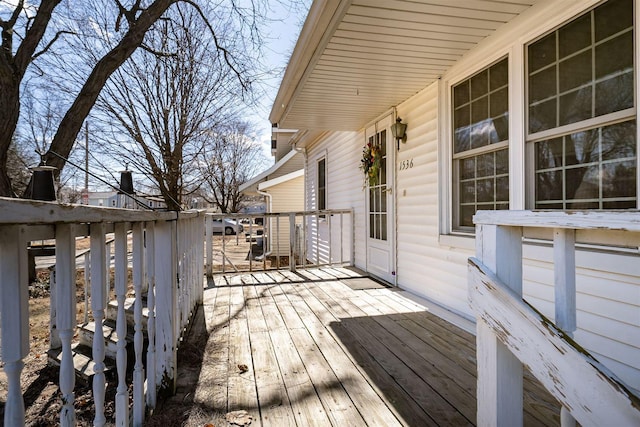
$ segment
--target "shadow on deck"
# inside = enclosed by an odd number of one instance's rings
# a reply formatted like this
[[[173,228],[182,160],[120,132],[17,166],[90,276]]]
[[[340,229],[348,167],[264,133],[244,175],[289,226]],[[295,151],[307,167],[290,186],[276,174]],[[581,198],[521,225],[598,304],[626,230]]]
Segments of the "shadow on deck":
[[[251,426],[315,425],[384,426],[474,425],[476,409],[476,372],[474,336],[444,320],[396,289],[385,287],[351,269],[302,269],[296,273],[284,272],[255,273],[218,278],[205,292],[205,299],[179,356],[178,394],[162,404],[159,410],[161,421],[168,412],[182,421],[195,413],[200,414],[199,422],[207,421],[206,417],[244,409],[254,418]],[[559,406],[528,374],[525,378],[525,425],[559,425]]]

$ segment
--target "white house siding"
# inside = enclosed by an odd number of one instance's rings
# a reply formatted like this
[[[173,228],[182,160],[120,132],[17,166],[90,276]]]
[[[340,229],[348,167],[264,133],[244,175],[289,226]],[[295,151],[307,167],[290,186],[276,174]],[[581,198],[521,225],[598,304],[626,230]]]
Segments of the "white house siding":
[[[354,249],[355,254],[354,265],[364,269],[366,265],[366,251],[364,237],[366,232],[365,211],[365,193],[363,189],[363,176],[359,166],[365,138],[363,132],[337,132],[329,135],[319,142],[307,148],[306,185],[307,209],[312,210],[317,209],[316,196],[317,162],[324,156],[327,160],[327,209],[353,209],[354,213],[353,225],[345,219],[343,242],[343,248],[349,248],[352,237],[355,236]],[[340,240],[335,237],[340,230],[339,221],[335,216],[332,220],[332,246],[332,258],[339,257],[339,246]],[[320,231],[326,243],[327,223],[323,221],[320,225]],[[309,241],[308,253],[314,254],[315,249],[315,242]],[[345,252],[344,258],[352,259]]]
[[[593,1],[548,2],[537,5],[484,41],[441,78],[442,82],[431,85],[397,107],[397,113],[408,126],[406,143],[401,145],[396,164],[397,248],[397,283],[400,287],[427,298],[465,316],[472,316],[467,300],[466,262],[468,257],[474,255],[472,238],[440,234],[448,222],[448,206],[440,206],[440,202],[450,204],[449,171],[450,160],[445,141],[439,141],[449,127],[446,117],[438,117],[438,111],[448,112],[447,100],[439,97],[439,84],[447,94],[451,85],[470,76],[500,57],[510,54],[510,108],[512,117],[523,117],[523,45],[548,30],[552,29],[597,3]],[[576,340],[634,389],[640,390],[640,261],[637,251],[626,255],[621,254],[577,251],[577,287],[578,329],[575,334]],[[362,133],[334,133],[309,149],[307,161],[307,207],[313,207],[315,202],[315,161],[322,156],[327,155],[329,207],[338,208],[353,207],[355,211],[355,236],[356,266],[365,267],[366,233],[361,172],[358,167],[364,141]],[[548,246],[526,245],[524,251],[524,296],[547,317],[553,318],[553,290],[552,249]],[[522,124],[515,120],[511,130],[510,148],[512,168],[510,179],[512,208],[524,209],[524,188]],[[399,170],[402,163],[408,161],[411,168]]]
[[[304,200],[303,196],[304,188],[304,175],[299,176],[269,187],[265,191],[271,195],[271,201],[270,212],[296,212],[304,209]],[[279,218],[279,230],[278,228],[278,218],[270,218],[270,232],[272,239],[270,243],[270,248],[272,255],[289,256],[290,240],[289,222],[288,218]]]
[[[408,125],[407,143],[401,146],[397,162],[413,159],[413,168],[398,171],[397,180],[398,237],[397,248],[399,286],[435,301],[457,312],[471,315],[467,300],[466,258],[473,254],[472,245],[462,237],[438,236],[445,218],[440,218],[438,191],[445,202],[450,203],[448,170],[441,167],[450,165],[449,153],[441,152],[441,164],[437,156],[440,136],[447,133],[448,120],[438,120],[438,103],[443,112],[449,111],[445,99],[438,100],[438,85],[433,85],[397,107],[398,114]],[[628,254],[579,251],[576,256],[577,266],[577,288],[578,328],[575,339],[636,390],[640,390],[640,266],[638,252]],[[518,89],[518,70],[524,70],[521,43],[526,43],[543,32],[552,29],[595,4],[594,0],[579,2],[565,2],[562,8],[556,2],[547,2],[537,6],[484,42],[442,78],[445,94],[455,82],[468,77],[501,56],[511,54],[511,73],[517,77],[511,80],[511,109],[513,116],[523,105],[523,94]],[[553,319],[554,311],[552,252],[551,246],[527,245],[524,250],[524,296],[545,315]],[[510,149],[516,156],[511,182],[512,206],[522,208],[524,187],[518,174],[522,161],[522,139],[512,132]],[[438,134],[438,125],[447,127]],[[593,239],[598,240],[596,233],[592,233]]]

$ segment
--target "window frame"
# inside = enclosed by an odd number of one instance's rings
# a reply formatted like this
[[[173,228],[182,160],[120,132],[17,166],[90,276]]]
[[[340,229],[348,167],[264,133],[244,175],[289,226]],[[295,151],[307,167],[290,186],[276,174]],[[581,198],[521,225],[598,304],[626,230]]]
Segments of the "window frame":
[[[511,123],[513,119],[512,106],[512,66],[511,51],[502,52],[480,66],[466,72],[454,80],[450,80],[446,85],[447,99],[446,111],[447,123],[445,130],[446,134],[447,154],[449,172],[447,176],[448,193],[449,223],[445,234],[474,235],[475,231],[474,227],[460,225],[460,217],[461,203],[460,186],[461,176],[460,165],[463,159],[478,157],[484,154],[494,153],[507,148],[509,188],[511,185],[512,166],[511,147],[513,138]],[[507,122],[508,136],[506,140],[456,153],[455,152],[455,131],[454,114],[455,109],[454,88],[469,80],[503,61],[506,61],[507,71]],[[508,204],[511,209],[511,194],[509,194]],[[489,90],[487,96],[493,91]],[[496,204],[495,198],[492,204]]]
[[[525,200],[525,208],[531,210],[536,209],[536,143],[566,136],[580,132],[597,129],[629,121],[636,121],[636,209],[640,208],[640,125],[637,114],[639,99],[639,90],[638,71],[639,63],[638,52],[640,43],[637,28],[639,8],[634,2],[632,35],[633,39],[633,88],[634,106],[628,108],[579,121],[562,125],[536,132],[530,132],[530,96],[529,47],[537,42],[577,21],[609,1],[605,0],[584,8],[577,13],[564,18],[550,26],[546,27],[534,37],[530,37],[521,44],[523,56],[522,61],[523,97],[521,101],[523,110],[523,136],[525,167],[525,180],[524,184]],[[571,202],[563,196],[561,203],[565,205]],[[595,58],[591,58],[592,72],[595,65]],[[593,86],[598,78],[589,81]],[[556,70],[556,85],[559,77]],[[595,101],[595,93],[592,102],[592,108]],[[606,200],[599,197],[599,203]],[[560,97],[561,93],[556,93],[555,97]],[[589,46],[595,47],[597,41]],[[554,63],[559,64],[557,58]]]

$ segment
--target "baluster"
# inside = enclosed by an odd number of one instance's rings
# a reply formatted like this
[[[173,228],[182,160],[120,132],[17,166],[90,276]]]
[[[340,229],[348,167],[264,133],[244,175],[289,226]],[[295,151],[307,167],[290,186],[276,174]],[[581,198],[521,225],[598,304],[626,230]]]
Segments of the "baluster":
[[[155,264],[156,298],[156,380],[159,385],[164,379],[169,380],[164,384],[170,394],[175,391],[176,369],[176,341],[173,323],[177,321],[176,312],[176,258],[175,221],[157,221],[155,228]]]
[[[157,387],[156,378],[156,363],[155,330],[155,241],[154,222],[148,222],[146,225],[146,259],[145,257],[148,283],[147,300],[148,311],[147,330],[148,341],[147,358],[147,405],[153,410],[156,405],[156,391]]]
[[[117,337],[117,348],[116,363],[118,380],[117,391],[115,400],[116,414],[116,426],[129,426],[129,396],[126,381],[127,359],[126,341],[127,335],[127,325],[125,309],[125,300],[127,288],[127,274],[128,270],[127,247],[127,223],[117,223],[115,226],[115,289],[117,305],[116,333]]]
[[[576,315],[576,288],[575,265],[575,229],[554,229],[554,272],[555,306],[555,322],[557,326],[565,332],[568,336],[572,337],[577,326]],[[576,425],[575,419],[571,415],[568,409],[564,405],[561,409],[561,426],[566,427],[572,427]]]
[[[295,272],[296,270],[296,263],[295,259],[296,247],[296,234],[295,217],[295,213],[289,213],[289,242],[290,246],[289,255],[289,265],[290,271]]]
[[[105,353],[105,345],[103,331],[103,324],[108,295],[106,254],[105,230],[106,231],[105,223],[91,223],[90,242],[90,249],[92,254],[91,277],[91,304],[95,325],[95,333],[93,339],[93,344],[92,355],[94,363],[93,391],[95,406],[94,426],[103,426],[107,422],[104,413],[105,387],[106,385],[104,371],[105,367],[104,361]]]
[[[111,266],[111,254],[112,246],[111,242],[106,242],[105,253],[105,261],[106,265],[105,274],[105,280],[106,297],[108,302],[111,280],[110,276]]]
[[[276,270],[280,268],[280,237],[280,224],[281,216],[279,213],[276,218],[276,240]]]
[[[343,248],[344,244],[344,212],[341,212],[340,215],[340,266],[344,266]]]
[[[328,235],[329,255],[328,263],[331,267],[333,265],[332,248],[332,220],[331,222],[332,215],[331,213],[327,213],[326,215],[328,227]]]
[[[213,237],[212,239],[213,219],[210,214],[205,214],[205,229],[206,243],[207,265],[207,276],[211,277],[213,273]]]
[[[61,343],[58,329],[57,314],[57,307],[56,300],[57,302],[56,281],[56,270],[55,266],[50,269],[49,283],[50,301],[50,317],[49,321],[50,341],[49,345],[50,349],[59,350],[61,349]]]
[[[12,225],[0,227],[0,278],[2,285],[0,289],[0,310],[2,334],[2,359],[5,365],[4,370],[7,377],[7,393],[4,416],[4,425],[11,426],[24,426],[25,412],[24,403],[21,392],[21,375],[24,365],[23,358],[29,354],[29,319],[28,292],[27,243],[24,237],[25,227]]]
[[[482,319],[477,318],[477,351],[478,371],[477,390],[478,408],[477,417],[478,425],[498,425],[519,426],[523,425],[523,372],[522,364],[497,337],[492,330]],[[477,225],[476,230],[476,256],[483,264],[496,273],[497,277],[518,295],[522,297],[522,229],[518,227],[501,227],[493,225]]]
[[[89,321],[88,315],[89,307],[90,271],[90,262],[91,258],[90,255],[90,251],[84,252],[84,324],[87,324]]]
[[[76,297],[75,293],[76,283],[75,244],[76,228],[75,224],[59,224],[56,228],[56,297],[57,327],[61,343],[62,355],[59,376],[59,386],[62,397],[62,407],[60,413],[60,426],[75,426],[74,392],[75,378],[71,341],[74,334],[76,321]]]
[[[135,360],[133,378],[133,424],[137,426],[142,424],[144,420],[144,379],[145,375],[142,360],[143,339],[142,322],[142,292],[143,270],[143,222],[137,222],[133,224],[132,240],[133,260],[133,282],[135,294],[134,311],[134,346]]]

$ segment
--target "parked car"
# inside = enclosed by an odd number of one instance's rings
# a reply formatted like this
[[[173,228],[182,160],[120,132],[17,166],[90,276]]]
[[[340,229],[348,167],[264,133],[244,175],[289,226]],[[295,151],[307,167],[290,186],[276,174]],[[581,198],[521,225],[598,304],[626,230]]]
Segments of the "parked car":
[[[214,234],[222,234],[224,230],[224,234],[229,235],[235,234],[243,232],[244,228],[241,224],[239,224],[234,220],[229,219],[225,219],[223,227],[222,219],[213,219],[213,228],[212,230]]]

